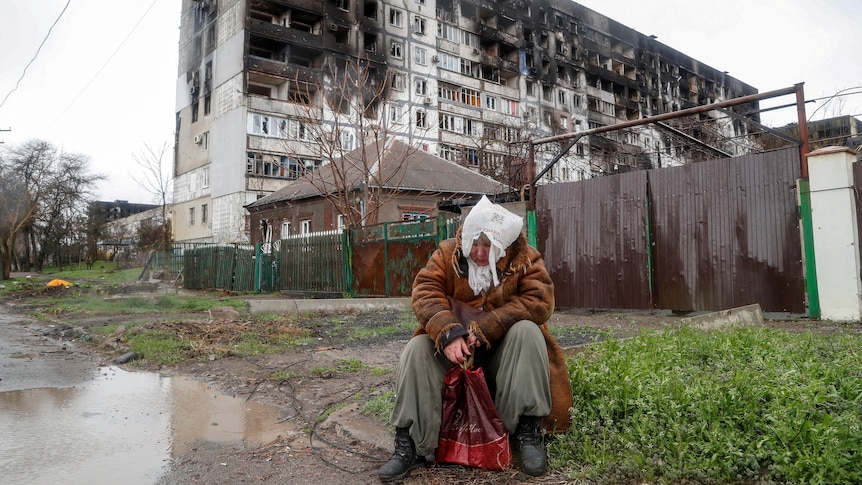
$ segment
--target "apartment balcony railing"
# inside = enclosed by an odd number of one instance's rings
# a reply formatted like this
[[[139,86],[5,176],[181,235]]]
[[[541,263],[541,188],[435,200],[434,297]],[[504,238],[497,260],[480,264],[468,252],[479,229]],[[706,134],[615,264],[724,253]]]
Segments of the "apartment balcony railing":
[[[302,45],[319,49],[323,47],[323,40],[322,36],[308,32],[274,24],[256,19],[251,19],[250,29],[251,33],[259,36],[288,43]]]
[[[289,79],[298,79],[304,82],[317,83],[320,81],[320,70],[314,68],[293,64],[285,63],[257,57],[249,56],[248,61],[248,71],[257,72]]]

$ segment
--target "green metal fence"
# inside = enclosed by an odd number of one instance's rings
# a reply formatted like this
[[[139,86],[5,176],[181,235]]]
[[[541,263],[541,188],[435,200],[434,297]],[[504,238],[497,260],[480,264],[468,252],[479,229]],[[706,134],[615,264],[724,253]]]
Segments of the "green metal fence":
[[[439,241],[454,236],[460,224],[460,215],[439,215],[436,220],[404,223],[387,223],[350,230],[295,236],[268,244],[249,245],[239,244],[176,243],[167,251],[160,251],[154,257],[155,268],[169,267],[172,279],[181,274],[184,288],[197,290],[214,289],[247,292],[271,292],[284,291],[317,293],[340,293],[353,296],[400,296],[409,295],[412,278],[425,264]],[[527,235],[535,234],[535,218],[527,218]]]
[[[262,245],[262,258],[270,257],[269,261],[261,263],[261,282],[260,291],[277,291],[337,292],[342,293],[349,291],[346,282],[343,250],[346,234],[340,231],[331,231],[312,235],[302,235],[283,239],[272,244],[271,250],[268,255],[263,249],[269,249]]]

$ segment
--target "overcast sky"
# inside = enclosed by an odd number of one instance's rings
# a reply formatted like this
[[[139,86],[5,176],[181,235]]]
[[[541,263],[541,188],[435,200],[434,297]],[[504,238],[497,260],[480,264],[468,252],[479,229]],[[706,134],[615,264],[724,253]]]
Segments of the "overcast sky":
[[[131,157],[149,146],[172,145],[176,109],[175,96],[180,0],[0,0],[0,131],[0,140],[10,146],[36,138],[47,140],[65,150],[90,156],[92,171],[109,177],[96,188],[99,200],[125,200],[142,203],[152,203],[154,197],[136,185],[131,176],[141,172]],[[859,30],[862,26],[862,0],[721,0],[586,0],[578,2],[648,35],[656,35],[659,41],[765,92],[804,82],[806,99],[830,96],[844,89],[861,94],[839,97],[840,102],[807,104],[807,115],[816,119],[839,114],[862,114],[862,63],[859,52]],[[764,113],[763,122],[778,127],[797,119],[793,108]],[[793,102],[792,96],[762,103],[762,107]],[[170,170],[170,151],[166,156],[166,169]]]

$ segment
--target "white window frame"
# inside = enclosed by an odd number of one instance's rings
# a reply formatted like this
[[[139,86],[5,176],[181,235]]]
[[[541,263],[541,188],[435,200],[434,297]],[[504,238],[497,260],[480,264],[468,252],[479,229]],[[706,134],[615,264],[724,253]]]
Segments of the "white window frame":
[[[414,56],[415,62],[419,65],[427,65],[427,50],[420,47],[414,47]]]
[[[497,103],[497,98],[494,96],[486,94],[485,97],[485,108],[492,111],[496,111],[498,110]]]
[[[403,59],[403,43],[393,40],[390,44],[390,54],[393,58],[398,59]]]
[[[416,78],[414,82],[415,90],[415,94],[419,96],[427,96],[428,92],[427,87],[427,80],[423,78]]]
[[[427,24],[426,19],[418,15],[414,15],[413,30],[417,35],[426,35],[427,29]]]
[[[392,26],[400,28],[403,26],[403,11],[390,7],[389,24]]]
[[[399,91],[403,91],[405,86],[405,73],[395,72],[392,77],[392,89]]]

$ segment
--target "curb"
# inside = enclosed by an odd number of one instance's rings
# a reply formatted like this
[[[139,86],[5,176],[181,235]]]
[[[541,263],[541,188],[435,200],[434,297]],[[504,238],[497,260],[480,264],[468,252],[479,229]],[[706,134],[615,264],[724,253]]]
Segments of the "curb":
[[[360,298],[338,299],[250,299],[246,301],[246,308],[251,314],[270,313],[298,313],[316,311],[372,310],[393,309],[400,310],[412,309],[412,298]]]
[[[762,325],[764,321],[762,312],[759,303],[745,306],[681,319],[679,323],[704,330],[711,330],[721,328],[742,327]]]

